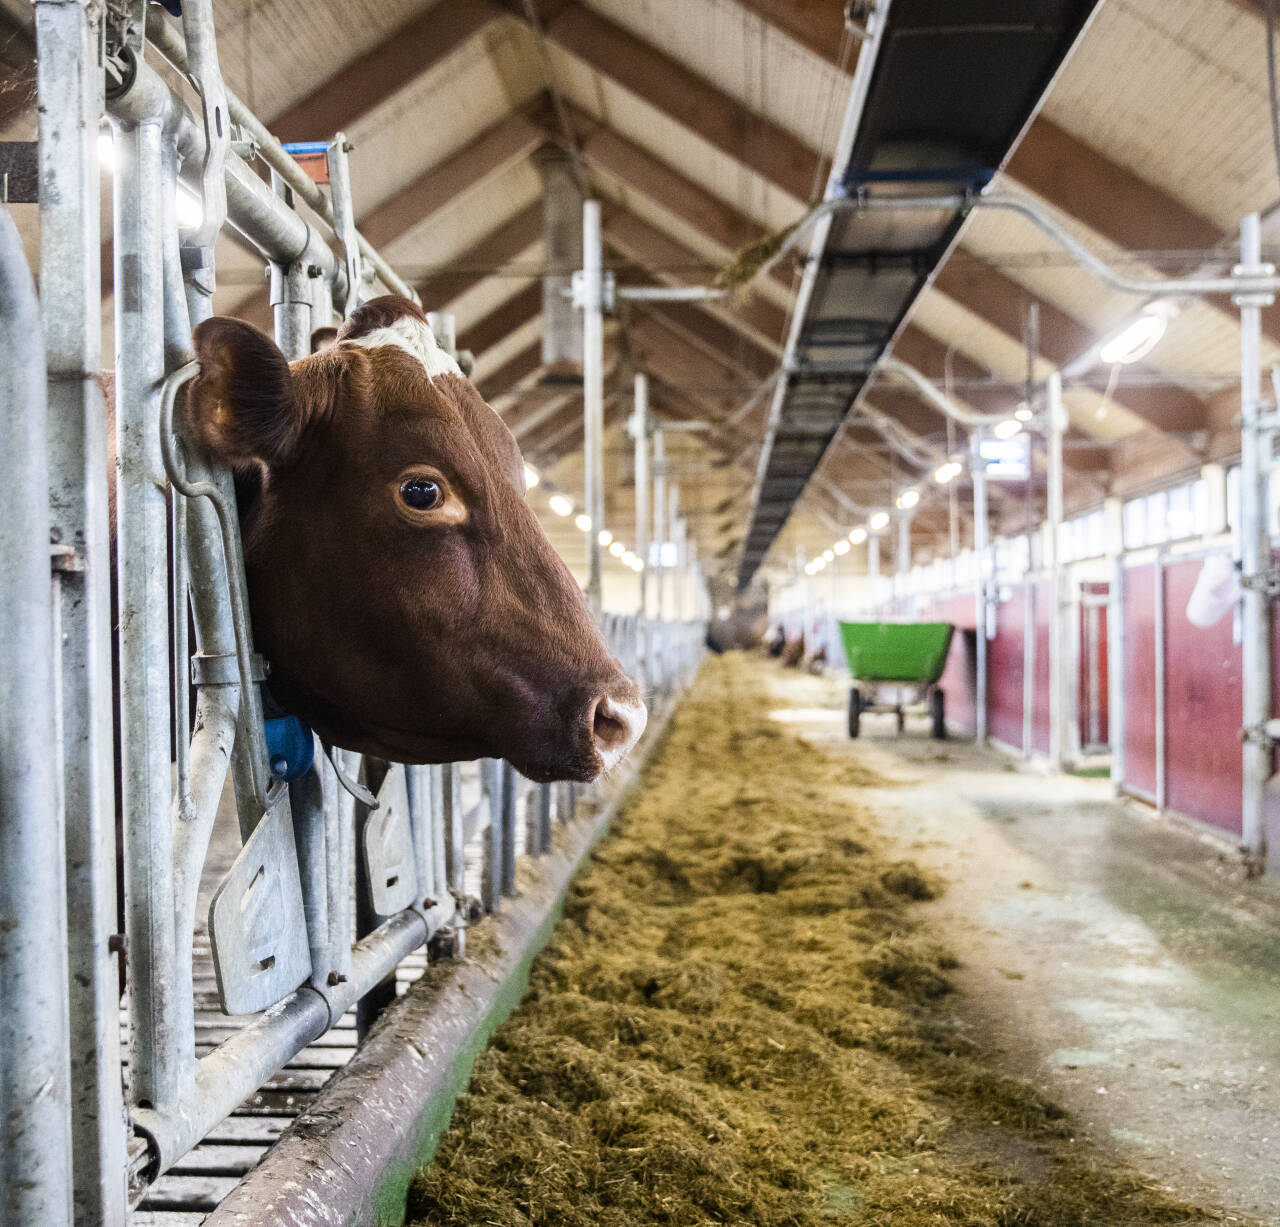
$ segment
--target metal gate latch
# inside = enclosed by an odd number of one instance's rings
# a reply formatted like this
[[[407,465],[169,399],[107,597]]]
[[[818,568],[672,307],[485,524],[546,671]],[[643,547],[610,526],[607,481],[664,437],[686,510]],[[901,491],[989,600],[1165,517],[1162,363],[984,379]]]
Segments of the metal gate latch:
[[[1261,591],[1270,599],[1280,598],[1280,568],[1270,568],[1251,575],[1241,575],[1240,580],[1241,586],[1247,589]]]

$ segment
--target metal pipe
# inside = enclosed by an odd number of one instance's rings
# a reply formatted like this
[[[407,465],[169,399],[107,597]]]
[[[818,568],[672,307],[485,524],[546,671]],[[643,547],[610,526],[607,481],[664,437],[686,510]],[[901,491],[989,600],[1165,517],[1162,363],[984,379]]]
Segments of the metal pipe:
[[[358,942],[351,952],[350,976],[323,992],[306,984],[241,1029],[200,1061],[193,1091],[173,1111],[162,1113],[150,1108],[134,1108],[132,1116],[136,1127],[150,1139],[150,1176],[161,1175],[301,1049],[306,1047],[356,1004],[364,993],[394,972],[395,966],[430,937],[428,923],[419,912],[405,909]]]
[[[289,263],[301,260],[340,287],[345,288],[345,274],[330,249],[303,219],[285,206],[238,154],[233,153],[226,161],[227,177],[228,220],[266,259]],[[126,93],[108,101],[107,109],[113,119],[127,126],[149,121],[162,121],[185,168],[201,164],[205,150],[204,135],[184,103],[176,96],[148,63],[138,60],[134,82]],[[121,168],[117,165],[116,180],[121,178]],[[289,175],[281,175],[293,187]]]
[[[63,811],[77,816],[65,831],[68,911],[70,1056],[75,1223],[80,1227],[123,1222],[126,1214],[125,1159],[116,955],[108,943],[117,926],[114,803],[114,770],[106,420],[100,381],[101,355],[100,235],[97,139],[103,107],[103,76],[97,64],[101,12],[95,3],[37,0],[34,7],[38,64],[42,301],[47,373],[50,540],[76,550],[75,567],[59,574],[56,615],[60,634]],[[16,1210],[5,1197],[0,1219]],[[18,1221],[35,1221],[27,1205]]]
[[[724,288],[709,286],[636,286],[628,287],[618,286],[615,291],[616,298],[637,301],[661,301],[692,302],[724,299],[730,292]]]
[[[175,1106],[181,1093],[181,1065],[174,1038],[177,1002],[171,803],[168,654],[169,611],[166,476],[160,450],[160,397],[165,374],[162,255],[162,155],[165,133],[158,112],[131,126],[116,123],[114,191],[115,245],[118,620],[120,677],[130,679],[120,698],[121,783],[125,826],[126,927],[130,954],[130,1088],[133,1101],[165,1109]]]
[[[1271,569],[1270,544],[1267,520],[1271,456],[1271,434],[1261,426],[1261,307],[1272,304],[1272,293],[1243,291],[1232,296],[1240,311],[1241,345],[1241,442],[1239,546],[1243,585],[1241,602],[1243,762],[1242,813],[1242,844],[1255,867],[1260,869],[1267,859],[1263,807],[1264,787],[1273,770],[1273,747],[1263,728],[1272,715],[1272,620],[1270,599],[1265,586],[1265,573]],[[1256,213],[1245,216],[1241,226],[1241,261],[1236,270],[1242,280],[1272,273],[1272,267],[1262,263],[1259,218]]]
[[[985,463],[980,452],[981,433],[976,431],[970,439],[973,488],[973,521],[975,568],[976,677],[975,682],[975,739],[979,745],[985,744],[987,737],[988,592],[987,587],[988,559],[988,513]]]
[[[5,1005],[0,1014],[0,1222],[71,1224],[72,1205],[66,879],[58,747],[57,677],[53,641],[54,605],[50,563],[50,517],[46,440],[46,372],[39,303],[20,239],[7,208],[0,205],[0,344],[6,357],[0,377],[0,406],[6,426],[6,444],[0,453],[0,638],[6,694],[0,709],[0,989]]]
[[[591,521],[591,531],[586,534],[588,571],[587,598],[591,609],[598,615],[602,608],[602,550],[597,535],[604,526],[605,506],[603,483],[603,439],[604,427],[603,277],[600,203],[594,199],[583,202],[583,273],[581,281],[583,319],[584,407],[584,501],[587,514]]]
[[[227,210],[225,164],[230,145],[230,124],[225,87],[219,65],[211,0],[184,0],[182,7],[183,31],[189,59],[186,75],[195,86],[201,100],[205,150],[200,169],[201,222],[191,240],[192,247],[212,248],[226,218]]]
[[[331,204],[325,193],[308,176],[261,120],[232,91],[227,90],[228,107],[232,120],[254,144],[256,152],[271,169],[279,174],[299,198],[319,217],[336,230]],[[166,19],[158,7],[148,6],[146,36],[162,55],[182,73],[188,73],[187,49],[174,24]],[[389,291],[409,298],[421,305],[417,291],[401,278],[367,239],[357,233],[359,251]],[[229,216],[235,225],[234,204],[229,183]],[[229,162],[238,181],[241,173],[234,168],[238,158],[233,154]]]
[[[996,414],[984,414],[978,413],[954,401],[916,368],[892,356],[888,356],[881,359],[875,368],[876,373],[881,373],[897,375],[911,384],[924,397],[927,402],[950,419],[970,428],[996,423],[1008,417],[1008,413]]]
[[[1051,599],[1049,630],[1050,685],[1050,760],[1059,771],[1066,768],[1065,706],[1069,683],[1063,631],[1063,602],[1064,594],[1060,542],[1063,517],[1064,474],[1063,459],[1063,440],[1067,423],[1060,373],[1050,372],[1046,386],[1048,442],[1047,464],[1048,558]]]
[[[843,209],[881,211],[917,210],[948,211],[988,208],[1015,212],[1028,220],[1070,254],[1081,266],[1108,285],[1121,292],[1146,297],[1189,297],[1219,294],[1271,295],[1280,290],[1280,280],[1259,261],[1228,277],[1148,279],[1134,278],[1117,271],[1077,240],[1035,201],[1011,194],[992,193],[978,196],[952,195],[925,197],[850,197],[832,204],[834,212]]]
[[[666,515],[667,511],[667,465],[665,449],[665,433],[663,427],[655,422],[652,429],[653,447],[653,542],[656,549],[655,602],[655,617],[660,624],[666,619],[665,604],[666,570],[664,563],[664,547],[667,537]],[[659,666],[665,669],[665,660]]]
[[[1024,605],[1023,642],[1023,678],[1022,751],[1023,757],[1028,759],[1032,756],[1034,740],[1034,709],[1036,661],[1036,637],[1035,584],[1028,573],[1024,578],[1023,591]]]

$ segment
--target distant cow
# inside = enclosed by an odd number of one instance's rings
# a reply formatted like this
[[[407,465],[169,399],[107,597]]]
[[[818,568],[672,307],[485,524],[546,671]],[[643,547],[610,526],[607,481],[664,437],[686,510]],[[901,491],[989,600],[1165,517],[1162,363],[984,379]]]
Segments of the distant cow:
[[[199,325],[194,340],[202,372],[189,388],[186,413],[193,432],[209,453],[234,467],[242,504],[244,547],[256,645],[272,663],[270,687],[275,699],[334,744],[392,760],[417,764],[500,756],[533,780],[590,780],[619,763],[642,733],[647,713],[638,690],[609,652],[577,585],[526,503],[523,460],[512,434],[436,341],[421,311],[406,299],[388,296],[364,304],[340,329],[333,345],[291,364],[268,337],[244,322],[218,316]]]

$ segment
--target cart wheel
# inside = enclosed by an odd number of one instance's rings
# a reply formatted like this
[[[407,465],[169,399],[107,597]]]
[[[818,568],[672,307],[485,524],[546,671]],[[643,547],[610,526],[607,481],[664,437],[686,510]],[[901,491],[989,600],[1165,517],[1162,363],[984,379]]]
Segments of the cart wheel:
[[[934,740],[947,740],[947,733],[945,719],[945,695],[943,690],[936,688],[930,692],[930,710],[932,722],[931,735]]]
[[[861,697],[858,689],[854,687],[849,691],[848,712],[848,730],[851,740],[859,737],[860,727]]]
[[[895,710],[896,714],[897,732],[901,735],[905,729],[905,713],[902,706],[898,705]]]

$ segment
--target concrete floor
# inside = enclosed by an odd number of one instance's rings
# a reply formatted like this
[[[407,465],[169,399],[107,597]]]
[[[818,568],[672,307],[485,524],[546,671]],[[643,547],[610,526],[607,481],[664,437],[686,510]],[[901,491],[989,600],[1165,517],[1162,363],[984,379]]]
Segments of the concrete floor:
[[[842,686],[779,669],[774,680],[777,718],[816,742],[841,749],[896,783],[862,791],[899,853],[939,872],[949,883],[945,895],[926,906],[961,962],[949,1007],[992,1052],[1003,1070],[1029,1079],[1073,1112],[1082,1132],[1183,1196],[1217,1203],[1280,1224],[1280,887],[1245,880],[1230,850],[1113,797],[1109,780],[1051,776],[967,741],[931,742],[924,718],[909,720],[906,735],[897,738],[892,716],[865,717],[860,741],[846,739]]]

